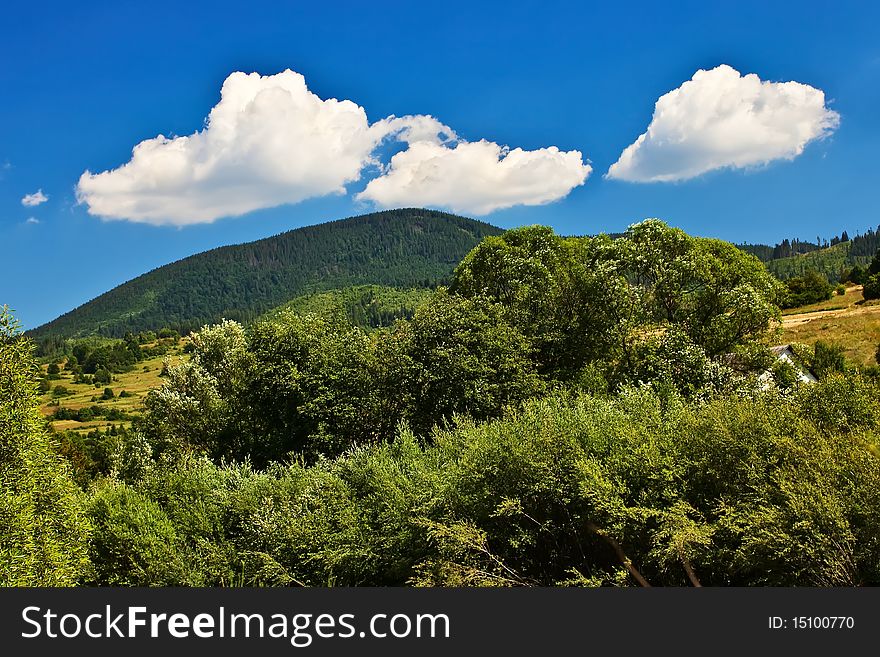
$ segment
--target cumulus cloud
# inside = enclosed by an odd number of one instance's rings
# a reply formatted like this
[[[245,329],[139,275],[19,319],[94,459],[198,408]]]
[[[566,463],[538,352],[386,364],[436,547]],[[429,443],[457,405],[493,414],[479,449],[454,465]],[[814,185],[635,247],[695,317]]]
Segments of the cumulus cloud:
[[[565,185],[558,180],[537,181],[534,177],[557,177],[562,169],[572,169],[578,152],[562,153],[553,148],[529,152],[505,150],[489,142],[462,143],[454,131],[430,115],[390,116],[370,124],[364,108],[349,100],[323,100],[309,90],[302,75],[288,70],[276,75],[233,73],[224,82],[219,103],[211,110],[202,130],[188,136],[148,138],[134,147],[130,161],[117,168],[99,173],[83,172],[77,186],[77,197],[93,216],[158,224],[187,225],[331,194],[344,194],[346,185],[358,181],[367,167],[376,166],[382,182],[366,189],[360,197],[385,205],[394,196],[402,203],[443,205],[460,209],[505,207],[517,203],[541,203],[563,195],[586,178],[589,168],[581,165],[576,176],[566,170]],[[399,190],[405,171],[426,155],[429,146],[444,156],[442,167],[457,180],[469,179],[461,201],[451,186],[437,176],[427,176],[428,163],[419,164],[420,185],[406,184]],[[408,157],[394,156],[388,171],[376,157],[377,148],[388,140],[397,140],[418,153]],[[468,174],[459,174],[450,170],[455,163],[467,168]],[[440,186],[439,190],[427,189],[432,182]]]
[[[191,135],[171,138],[160,135],[134,146],[131,160],[119,168],[95,174],[85,171],[77,186],[78,200],[86,204],[91,215],[159,224],[191,224],[324,195],[344,192],[344,185],[359,179],[362,168],[371,161],[371,154],[382,135],[371,130],[364,109],[349,100],[321,99],[309,90],[302,75],[289,70],[275,75],[232,73],[223,83],[220,102],[211,110],[204,129]]]
[[[516,205],[537,205],[557,200],[584,183],[592,169],[584,163],[580,151],[564,152],[555,147],[526,151],[520,148],[511,150],[489,141],[468,142],[460,141],[453,145],[426,139],[412,142],[407,149],[394,155],[386,173],[372,180],[356,198],[371,201],[381,206],[424,205],[445,207],[458,212],[481,215]]]
[[[761,165],[777,159],[793,159],[802,153],[807,143],[830,135],[839,124],[839,114],[827,108],[823,91],[802,83],[762,81],[756,74],[742,75],[730,66],[721,65],[713,69],[697,71],[691,80],[658,99],[651,122],[646,132],[624,150],[617,162],[610,167],[606,177],[634,182],[656,182],[684,180],[720,168],[740,168]]]
[[[29,217],[25,222],[26,224],[31,225],[39,224],[40,222],[37,218],[33,217]]]
[[[21,200],[21,205],[28,207],[34,207],[40,205],[48,200],[48,196],[43,193],[40,188],[38,191],[32,194],[26,194]]]

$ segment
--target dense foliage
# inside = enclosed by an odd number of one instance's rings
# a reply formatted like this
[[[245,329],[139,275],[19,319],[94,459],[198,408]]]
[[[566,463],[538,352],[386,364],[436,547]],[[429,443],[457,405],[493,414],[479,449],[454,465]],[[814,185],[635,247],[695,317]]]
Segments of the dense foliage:
[[[796,346],[796,355],[821,381],[801,386],[790,365],[772,365],[768,349],[786,290],[754,257],[722,241],[694,238],[657,220],[646,220],[619,237],[563,238],[538,225],[487,237],[460,262],[447,287],[425,294],[391,325],[357,326],[348,310],[387,292],[363,289],[310,297],[248,325],[226,319],[192,334],[189,360],[166,368],[165,384],[147,395],[144,413],[131,428],[65,436],[55,450],[67,458],[82,492],[72,489],[67,468],[60,469],[74,514],[86,512],[71,541],[88,551],[56,581],[103,585],[567,585],[880,585],[880,387],[870,371],[853,369],[837,345]],[[31,435],[41,435],[34,410],[36,371],[20,375]],[[23,347],[3,356],[18,368],[32,361]],[[409,296],[385,296],[401,309]],[[31,545],[19,545],[19,554],[38,554]],[[27,478],[19,469],[3,477]]]
[[[594,585],[648,583],[656,585],[847,585],[880,583],[880,467],[870,444],[878,429],[878,390],[856,380],[834,378],[791,396],[770,393],[698,403],[656,393],[652,388],[628,389],[615,398],[557,395],[527,403],[523,409],[486,424],[463,418],[422,441],[404,427],[391,443],[361,446],[337,458],[307,466],[294,462],[255,471],[247,465],[218,465],[201,458],[186,458],[171,465],[156,464],[135,480],[104,479],[96,489],[90,511],[95,527],[91,551],[94,583],[137,585]]]
[[[813,270],[809,270],[803,276],[790,278],[784,282],[789,291],[782,303],[782,308],[793,308],[811,304],[830,299],[834,290],[825,276]]]
[[[81,494],[71,479],[69,464],[58,455],[46,431],[38,409],[36,382],[38,370],[32,352],[32,344],[21,335],[18,327],[5,306],[0,309],[0,586],[70,585],[78,582],[87,564],[85,538],[88,532],[89,523],[82,507]]]
[[[381,212],[302,228],[254,242],[206,251],[152,271],[123,284],[30,333],[37,340],[59,335],[75,337],[95,332],[103,336],[122,337],[125,333],[169,327],[182,333],[225,318],[248,322],[275,307],[309,291],[332,289],[353,285],[378,284],[405,288],[434,286],[448,277],[456,263],[484,237],[502,232],[488,224],[440,212],[425,210],[406,209]]]

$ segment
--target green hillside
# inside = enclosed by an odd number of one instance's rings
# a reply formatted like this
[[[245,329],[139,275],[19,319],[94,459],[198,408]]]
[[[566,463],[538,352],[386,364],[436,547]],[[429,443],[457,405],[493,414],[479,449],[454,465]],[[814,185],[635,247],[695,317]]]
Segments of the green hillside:
[[[485,223],[441,212],[418,209],[403,209],[375,213],[301,228],[258,241],[206,251],[156,269],[123,284],[29,333],[38,342],[58,336],[71,337],[96,334],[118,338],[129,332],[169,327],[183,333],[224,318],[247,322],[296,297],[325,290],[369,284],[406,288],[429,288],[449,277],[454,266],[484,237],[501,233],[500,229]]]
[[[286,311],[301,315],[308,313],[316,314],[325,317],[344,317],[354,325],[366,329],[372,329],[389,326],[399,319],[410,319],[414,314],[417,306],[429,296],[430,292],[427,288],[403,289],[377,285],[364,285],[303,295],[267,312],[263,318],[272,320]]]
[[[762,244],[737,244],[738,248],[754,255],[764,262],[768,270],[778,278],[784,280],[795,277],[802,277],[807,271],[814,270],[824,275],[833,283],[843,280],[843,276],[855,265],[867,265],[880,247],[880,226],[878,230],[870,229],[864,233],[850,238],[846,231],[830,240],[818,241],[814,243],[797,239],[786,239],[774,246]]]
[[[781,280],[802,276],[809,270],[814,270],[824,275],[832,282],[837,282],[841,280],[843,275],[856,264],[866,265],[872,260],[870,255],[856,255],[852,253],[853,242],[842,242],[830,247],[804,254],[769,261],[765,263],[769,271]]]

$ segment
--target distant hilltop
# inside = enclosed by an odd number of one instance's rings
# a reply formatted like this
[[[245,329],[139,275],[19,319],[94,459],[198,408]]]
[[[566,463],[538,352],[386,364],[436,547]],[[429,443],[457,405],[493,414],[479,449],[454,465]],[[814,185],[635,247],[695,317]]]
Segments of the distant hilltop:
[[[431,288],[447,279],[458,262],[485,237],[504,232],[490,224],[442,212],[422,209],[395,209],[304,227],[257,241],[208,250],[158,268],[122,284],[28,333],[35,339],[96,335],[120,338],[127,333],[167,327],[184,333],[224,318],[246,322],[305,293],[357,285],[372,284],[403,288]]]

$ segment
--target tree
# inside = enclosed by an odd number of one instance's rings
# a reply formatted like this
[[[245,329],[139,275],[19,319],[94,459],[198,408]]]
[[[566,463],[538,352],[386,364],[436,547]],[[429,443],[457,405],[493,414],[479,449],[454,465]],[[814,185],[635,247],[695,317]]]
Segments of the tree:
[[[514,230],[497,237],[487,238],[464,259],[455,272],[449,291],[470,298],[482,295],[505,308],[506,320],[530,340],[540,373],[564,380],[576,375],[588,363],[600,362],[625,371],[634,371],[634,346],[645,333],[673,326],[711,359],[764,338],[779,312],[777,306],[783,290],[758,259],[723,241],[692,237],[653,218],[630,227],[621,238],[559,238],[549,228],[536,226]]]
[[[0,310],[0,586],[68,586],[76,583],[88,564],[85,547],[90,528],[83,512],[81,494],[73,482],[66,461],[57,455],[49,438],[44,431],[36,387],[39,370],[34,360],[30,341],[21,335],[19,325],[4,305]]]
[[[833,288],[825,276],[814,270],[808,270],[803,276],[789,279],[786,283],[788,294],[782,306],[790,308],[811,304],[832,298]]]
[[[103,392],[102,396],[101,397],[102,400],[110,400],[115,398],[114,392],[113,392],[112,388],[108,387],[106,387]]]
[[[505,310],[507,321],[531,341],[539,371],[560,376],[576,371],[585,363],[606,356],[616,342],[609,328],[616,324],[611,312],[618,308],[607,298],[616,288],[607,284],[614,273],[608,263],[610,240],[603,238],[595,240],[565,239],[555,235],[550,227],[530,226],[509,231],[499,236],[486,238],[465,257],[456,269],[449,292],[466,298],[485,297],[488,301],[499,303]]]
[[[50,363],[47,368],[47,372],[48,378],[52,379],[56,379],[60,378],[60,366],[56,363]]]
[[[853,266],[851,270],[847,274],[845,279],[855,284],[860,285],[864,284],[868,276],[868,272],[866,268],[858,264]]]
[[[871,275],[875,275],[880,274],[880,249],[878,249],[868,267],[868,273]]]
[[[865,282],[863,288],[863,295],[866,300],[871,300],[880,298],[880,274],[872,274]]]
[[[94,384],[107,384],[111,383],[112,379],[111,373],[105,368],[101,368],[96,370],[92,378]]]
[[[73,393],[65,386],[60,384],[53,387],[53,397],[60,397],[67,396]]]
[[[763,338],[779,313],[777,305],[782,296],[780,286],[757,258],[738,249],[730,243],[719,240],[693,237],[656,219],[649,219],[629,227],[619,245],[621,266],[627,278],[638,291],[653,322],[678,326],[711,357],[730,352],[736,347]]]
[[[387,391],[392,394],[393,387],[409,391],[412,403],[403,415],[417,433],[424,434],[456,413],[466,414],[478,420],[499,416],[507,405],[516,404],[535,395],[544,387],[530,358],[531,349],[528,339],[517,329],[506,322],[503,306],[480,296],[468,299],[450,294],[442,289],[418,309],[411,322],[399,324],[392,339],[400,340],[404,366],[392,369]]]

